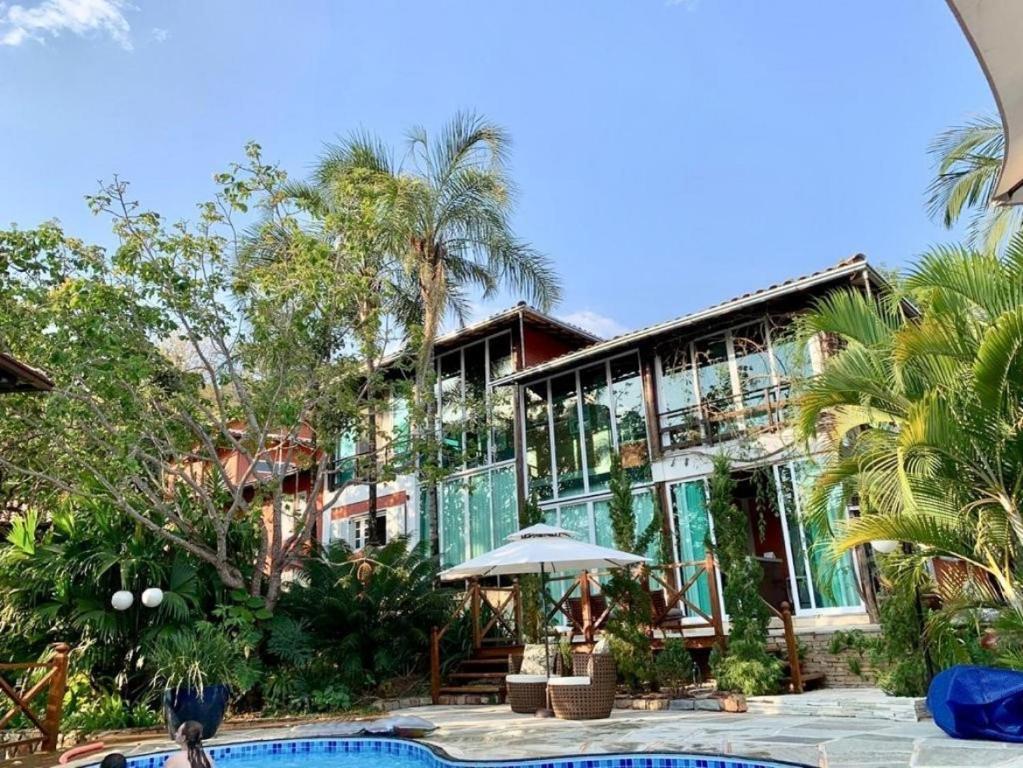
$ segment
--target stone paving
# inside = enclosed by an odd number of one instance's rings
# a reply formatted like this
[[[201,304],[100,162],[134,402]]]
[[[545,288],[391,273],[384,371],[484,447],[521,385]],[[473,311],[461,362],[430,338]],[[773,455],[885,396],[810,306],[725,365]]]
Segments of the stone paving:
[[[685,712],[667,712],[616,710],[609,720],[571,722],[513,714],[506,706],[417,707],[392,713],[417,715],[438,724],[438,730],[424,739],[461,759],[527,758],[560,755],[635,751],[701,752],[781,760],[828,768],[1023,768],[1023,745],[955,740],[944,735],[932,722],[902,722],[849,718]]]
[[[390,715],[414,715],[435,723],[439,728],[424,739],[460,759],[536,758],[548,756],[618,752],[700,752],[785,761],[825,768],[1023,768],[1023,746],[983,741],[964,741],[947,738],[931,721],[913,722],[845,717],[739,714],[693,711],[684,712],[616,710],[608,720],[572,722],[513,714],[506,705],[480,706],[423,706],[394,711]],[[365,721],[321,721],[270,727],[230,726],[211,743],[307,737],[351,735],[375,724]],[[169,739],[149,737],[108,746],[131,756],[173,748]],[[38,755],[20,762],[24,768],[39,768],[55,764],[52,756],[44,762]],[[101,753],[70,764],[96,763]]]

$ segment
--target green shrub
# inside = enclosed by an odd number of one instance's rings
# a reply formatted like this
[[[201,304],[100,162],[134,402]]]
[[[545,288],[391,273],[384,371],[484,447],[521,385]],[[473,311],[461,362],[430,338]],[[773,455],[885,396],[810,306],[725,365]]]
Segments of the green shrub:
[[[673,638],[665,641],[663,649],[655,656],[654,667],[655,678],[658,684],[662,689],[666,689],[674,696],[680,695],[691,680],[693,668],[693,661],[683,639]]]
[[[207,622],[198,622],[193,629],[178,631],[161,638],[155,645],[151,660],[155,668],[153,683],[171,691],[185,688],[201,692],[206,685],[224,684],[229,686],[235,695],[240,695],[254,685],[258,677],[258,672],[254,666],[244,655],[241,648],[219,627]]]

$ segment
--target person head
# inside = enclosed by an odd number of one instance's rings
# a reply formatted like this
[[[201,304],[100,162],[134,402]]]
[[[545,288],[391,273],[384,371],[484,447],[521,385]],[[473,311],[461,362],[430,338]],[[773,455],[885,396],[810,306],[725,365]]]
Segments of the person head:
[[[202,724],[191,719],[181,724],[176,733],[176,740],[186,752],[190,768],[212,768],[211,764],[202,747],[203,728]]]
[[[127,762],[125,756],[120,753],[115,752],[107,755],[103,758],[100,764],[100,768],[126,768]]]

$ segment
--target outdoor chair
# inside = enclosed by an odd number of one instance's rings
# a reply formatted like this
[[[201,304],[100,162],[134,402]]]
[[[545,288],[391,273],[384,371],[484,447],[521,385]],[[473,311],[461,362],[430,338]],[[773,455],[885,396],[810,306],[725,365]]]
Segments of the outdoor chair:
[[[557,718],[570,720],[601,719],[609,717],[614,706],[616,689],[616,669],[611,653],[573,653],[573,677],[551,678],[548,687],[552,707]]]
[[[522,657],[509,655],[509,673],[506,677],[507,700],[513,712],[524,714],[533,714],[538,710],[547,708],[546,695],[548,682],[551,676],[547,673],[546,662],[547,653],[543,644],[532,644],[524,646]],[[551,666],[556,670],[557,650],[552,650],[551,655]]]

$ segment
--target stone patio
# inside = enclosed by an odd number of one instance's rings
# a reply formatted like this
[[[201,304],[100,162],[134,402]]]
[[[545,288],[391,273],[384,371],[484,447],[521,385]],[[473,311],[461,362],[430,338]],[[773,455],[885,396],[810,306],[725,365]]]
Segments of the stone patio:
[[[463,759],[528,758],[558,755],[635,751],[701,752],[781,760],[828,768],[1023,768],[1023,745],[955,740],[944,735],[932,722],[902,722],[865,718],[616,710],[609,720],[572,722],[512,714],[507,706],[416,707],[394,713],[420,716],[437,724],[439,729],[425,740]]]

